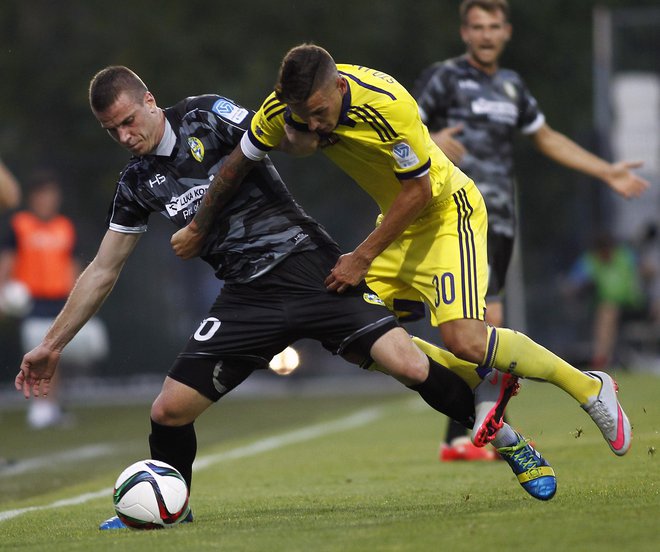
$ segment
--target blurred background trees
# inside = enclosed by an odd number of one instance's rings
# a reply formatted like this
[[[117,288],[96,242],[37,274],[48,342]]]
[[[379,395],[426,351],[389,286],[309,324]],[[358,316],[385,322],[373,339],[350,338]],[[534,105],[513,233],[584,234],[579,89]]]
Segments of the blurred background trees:
[[[128,156],[100,130],[87,105],[87,84],[96,71],[110,64],[127,64],[143,77],[163,108],[186,96],[212,92],[223,94],[254,110],[274,83],[280,59],[289,47],[308,40],[326,47],[338,61],[372,66],[391,74],[409,88],[421,70],[434,61],[464,52],[458,33],[458,1],[420,0],[361,0],[326,2],[315,0],[184,2],[179,0],[98,2],[93,1],[4,0],[0,12],[0,156],[21,180],[37,167],[53,167],[61,173],[66,195],[65,212],[74,218],[79,228],[84,261],[89,263],[105,230],[105,216],[118,174]],[[173,229],[156,215],[101,315],[108,323],[112,340],[111,373],[164,371],[187,338],[218,286],[210,280],[210,271],[200,261],[179,262],[170,251],[168,238]],[[544,2],[511,0],[514,36],[502,62],[522,73],[552,125],[589,148],[598,149],[593,120],[592,11],[596,4],[613,8],[630,6],[630,0],[555,0]],[[535,298],[528,302],[529,334],[551,346],[560,324],[543,293],[559,270],[564,269],[589,239],[588,229],[598,215],[600,185],[553,165],[521,140],[517,159],[525,279]],[[298,201],[325,225],[345,249],[355,246],[369,230],[377,210],[365,194],[321,156],[294,162],[276,155],[275,160]],[[6,320],[0,322],[0,380],[13,378],[20,358],[12,329]],[[657,6],[657,1],[638,0],[635,5]]]

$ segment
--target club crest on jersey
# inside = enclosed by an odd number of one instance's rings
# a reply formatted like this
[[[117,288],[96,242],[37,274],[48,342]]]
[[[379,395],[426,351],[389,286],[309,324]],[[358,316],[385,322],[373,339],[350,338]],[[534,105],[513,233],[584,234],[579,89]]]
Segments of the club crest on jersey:
[[[400,142],[393,146],[392,150],[394,158],[400,168],[404,169],[409,168],[418,164],[419,160],[415,153],[410,146],[410,145],[404,142]]]
[[[192,156],[199,162],[203,162],[202,161],[204,157],[205,150],[202,142],[198,138],[194,137],[189,137],[188,142]]]
[[[238,123],[242,122],[248,114],[248,110],[240,107],[228,100],[223,98],[216,101],[212,107],[212,111],[231,122]]]
[[[507,96],[513,100],[517,100],[518,95],[517,90],[515,86],[512,82],[506,81],[503,84],[503,86],[504,90]]]
[[[379,298],[377,294],[373,293],[364,293],[363,296],[364,301],[370,304],[372,304],[381,306],[385,306],[385,303]]]

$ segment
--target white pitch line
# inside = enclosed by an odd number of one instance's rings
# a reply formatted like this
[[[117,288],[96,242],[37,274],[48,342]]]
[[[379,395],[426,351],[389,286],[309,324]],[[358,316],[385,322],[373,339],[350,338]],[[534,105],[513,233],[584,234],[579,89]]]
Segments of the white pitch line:
[[[115,447],[105,444],[96,444],[38,457],[22,461],[0,468],[0,477],[13,476],[40,469],[46,469],[65,462],[80,461],[99,457],[111,453]]]
[[[214,464],[228,460],[251,456],[279,448],[284,446],[309,440],[320,436],[347,430],[362,426],[372,422],[382,416],[383,412],[381,408],[372,408],[363,410],[345,418],[329,422],[318,424],[276,436],[263,439],[248,445],[220,453],[206,456],[199,459],[192,465],[195,471],[204,469]]]
[[[304,428],[279,435],[262,439],[251,444],[220,453],[201,457],[195,462],[193,467],[195,471],[205,469],[215,464],[229,460],[251,456],[293,444],[366,425],[383,416],[384,408],[371,408],[359,411],[349,416],[334,421],[312,425]],[[56,501],[49,504],[0,512],[0,522],[14,518],[26,513],[82,504],[98,498],[111,496],[112,492],[111,487],[94,492],[87,493],[70,498]]]

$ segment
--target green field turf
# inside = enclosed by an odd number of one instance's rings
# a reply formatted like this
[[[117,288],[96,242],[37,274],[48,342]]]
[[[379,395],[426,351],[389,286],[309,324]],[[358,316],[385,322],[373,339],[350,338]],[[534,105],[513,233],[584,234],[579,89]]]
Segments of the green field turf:
[[[599,551],[658,551],[660,542],[660,377],[619,373],[620,396],[634,426],[633,448],[623,459],[614,456],[589,418],[569,397],[550,385],[528,382],[508,410],[515,425],[533,440],[558,473],[558,495],[548,503],[533,500],[523,491],[505,463],[439,463],[436,453],[446,420],[426,407],[416,394],[406,391],[386,395],[224,399],[198,422],[199,451],[191,501],[196,522],[164,531],[97,531],[98,523],[113,514],[109,489],[124,466],[147,456],[146,440],[149,405],[80,407],[74,409],[78,424],[73,429],[36,432],[25,429],[23,411],[0,411],[2,434],[0,454],[18,462],[0,469],[0,550],[94,550],[187,551],[208,550],[249,551],[461,551],[466,550]]]

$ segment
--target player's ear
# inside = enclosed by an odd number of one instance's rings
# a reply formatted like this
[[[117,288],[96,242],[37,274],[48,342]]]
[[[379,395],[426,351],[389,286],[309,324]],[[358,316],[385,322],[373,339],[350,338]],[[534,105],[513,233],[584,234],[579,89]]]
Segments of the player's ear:
[[[461,24],[460,29],[460,33],[461,39],[467,47],[469,43],[469,39],[468,28],[465,24]]]
[[[510,23],[506,22],[505,25],[506,37],[505,39],[507,43],[511,38],[512,36],[513,29],[512,25]]]
[[[339,75],[337,77],[337,86],[343,96],[346,93],[348,85],[345,79]]]
[[[144,102],[147,106],[151,108],[155,108],[156,106],[156,102],[155,98],[151,92],[147,91],[144,94]]]

